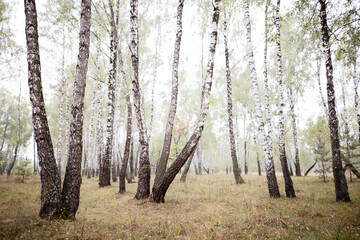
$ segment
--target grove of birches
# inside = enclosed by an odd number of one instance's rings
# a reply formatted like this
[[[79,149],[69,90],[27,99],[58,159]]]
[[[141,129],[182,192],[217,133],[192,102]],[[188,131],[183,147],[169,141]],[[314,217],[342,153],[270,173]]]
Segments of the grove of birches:
[[[360,116],[358,87],[360,80],[360,2],[356,0],[171,0],[37,0],[0,0],[0,162],[1,184],[0,206],[8,193],[2,188],[7,184],[15,184],[13,188],[38,182],[35,217],[52,221],[77,220],[77,212],[82,203],[83,185],[94,181],[91,192],[107,188],[119,199],[126,197],[141,208],[144,204],[152,208],[177,200],[171,192],[176,190],[171,185],[185,185],[192,176],[194,189],[202,178],[217,181],[232,176],[228,183],[238,190],[256,188],[252,183],[264,178],[263,190],[256,195],[275,202],[286,200],[288,204],[296,204],[306,193],[299,184],[310,187],[314,182],[331,187],[329,202],[354,211],[357,227],[349,239],[356,239],[360,233],[359,196],[360,160]],[[129,186],[137,186],[131,196],[127,195]],[[13,239],[0,231],[0,238]]]

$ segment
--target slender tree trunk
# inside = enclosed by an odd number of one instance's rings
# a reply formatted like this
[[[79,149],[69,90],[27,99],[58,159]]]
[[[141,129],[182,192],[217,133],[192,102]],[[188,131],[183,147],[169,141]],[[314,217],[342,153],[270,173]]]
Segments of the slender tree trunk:
[[[212,84],[214,63],[215,54],[217,39],[217,33],[218,23],[220,11],[220,0],[215,0],[213,4],[214,8],[214,13],[212,19],[211,32],[208,63],[207,68],[207,72],[205,80],[203,86],[203,95],[201,103],[201,112],[194,131],[190,138],[183,149],[172,164],[164,174],[160,180],[153,186],[151,200],[158,203],[165,201],[164,197],[170,185],[181,168],[185,163],[189,157],[195,150],[200,138],[209,109],[209,104],[211,88]]]
[[[185,182],[186,180],[187,175],[189,171],[192,161],[192,160],[194,156],[195,150],[190,156],[188,159],[184,169],[181,176],[180,181],[181,182]]]
[[[331,142],[332,154],[333,172],[335,187],[336,197],[336,201],[351,202],[350,197],[348,192],[348,188],[341,159],[341,155],[339,135],[338,130],[339,126],[338,119],[336,114],[335,91],[333,81],[333,70],[330,47],[328,30],[326,10],[326,5],[325,0],[319,0],[320,5],[321,7],[320,11],[320,15],[322,30],[321,29],[323,44],[325,61],[326,65],[327,86],[328,106],[329,123]]]
[[[26,35],[27,47],[28,75],[28,82],[30,94],[30,98],[32,105],[32,117],[36,143],[37,144],[39,164],[41,168],[40,174],[41,176],[41,206],[39,216],[42,218],[50,218],[60,205],[61,199],[61,181],[57,166],[47,119],[44,100],[42,90],[40,61],[38,37],[37,16],[35,0],[25,0],[24,4],[26,20],[25,31]]]
[[[317,78],[319,89],[319,94],[321,98],[324,112],[327,120],[329,123],[329,119],[327,105],[324,97],[322,92],[321,81],[321,74],[320,76],[321,68],[321,62],[320,58],[318,59],[317,60]]]
[[[292,120],[293,134],[294,141],[295,155],[295,168],[296,176],[301,176],[301,172],[299,154],[298,140],[297,133],[296,119],[295,110],[295,105],[293,96],[292,87],[290,87],[290,93],[289,100]],[[290,166],[291,168],[291,163]]]
[[[121,81],[122,81],[125,94],[126,101],[127,107],[127,121],[126,136],[126,140],[124,150],[124,155],[121,167],[119,181],[119,193],[124,193],[126,190],[126,186],[125,181],[126,173],[130,151],[132,140],[132,110],[130,98],[130,92],[127,85],[126,81],[125,70],[123,64],[121,52],[121,50],[119,46],[118,54],[119,60],[119,64],[121,76]]]
[[[287,198],[292,198],[296,197],[295,192],[289,170],[286,153],[285,140],[285,119],[283,110],[285,105],[284,101],[283,90],[284,89],[282,77],[282,58],[280,40],[280,0],[277,0],[276,17],[276,35],[277,57],[278,72],[277,75],[278,80],[279,98],[279,127],[280,131],[279,136],[279,144],[280,160],[282,168],[283,175],[285,183],[285,190]]]
[[[246,31],[247,46],[247,50],[249,62],[251,80],[252,84],[254,98],[255,102],[256,118],[258,126],[259,136],[263,150],[265,159],[265,166],[267,178],[268,187],[270,196],[276,198],[280,197],[277,180],[275,172],[272,149],[272,139],[270,134],[266,135],[264,126],[264,122],[262,114],[262,109],[260,100],[259,89],[256,72],[254,56],[253,52],[253,48],[251,40],[251,28],[249,12],[249,7],[248,0],[245,0],[244,3]]]
[[[83,145],[82,136],[83,138],[83,110],[86,81],[86,77],[88,68],[88,63],[90,43],[91,8],[91,0],[82,0],[81,5],[80,31],[79,36],[79,50],[76,69],[74,87],[73,100],[71,113],[70,134],[71,137],[69,149],[69,153],[64,180],[62,194],[62,203],[64,218],[75,218],[76,213],[79,205],[81,178],[81,165]]]
[[[244,181],[242,177],[241,178],[240,170],[238,165],[236,149],[234,132],[233,125],[232,99],[232,89],[231,76],[229,58],[228,44],[227,35],[227,21],[225,18],[224,25],[224,34],[225,54],[226,70],[227,86],[227,90],[228,120],[229,132],[229,136],[231,155],[233,165],[235,181],[236,184],[244,183]]]
[[[134,156],[133,151],[134,147],[133,132],[131,138],[130,151],[129,168],[130,176],[130,180],[134,180],[135,179],[134,174]]]
[[[114,14],[112,7],[111,8],[111,16],[112,14],[111,23],[111,29],[110,52],[110,61],[111,69],[109,73],[108,84],[108,111],[107,124],[105,153],[102,160],[102,167],[101,174],[99,180],[99,187],[111,186],[110,177],[110,172],[113,146],[114,130],[114,121],[115,111],[114,107],[115,101],[115,85],[117,70],[117,46],[118,42],[117,35],[117,29],[115,21]],[[108,5],[112,6],[111,0]]]
[[[268,11],[268,7],[270,4],[270,0],[266,0],[265,3],[265,35],[264,56],[264,73],[263,71],[264,77],[264,83],[265,95],[264,93],[265,101],[265,107],[266,125],[267,131],[266,140],[268,147],[268,149],[272,156],[273,152],[273,138],[274,140],[272,125],[271,118],[272,118],[270,110],[270,95],[268,79],[267,68],[267,54],[268,44],[267,46],[268,40]]]
[[[131,72],[132,88],[134,99],[134,108],[138,126],[139,132],[140,153],[139,170],[139,179],[138,183],[137,192],[135,196],[136,199],[142,199],[147,198],[150,194],[150,173],[149,150],[147,130],[145,117],[142,98],[140,90],[140,86],[138,76],[139,59],[138,54],[138,44],[139,40],[138,31],[138,0],[130,0],[130,23],[131,39],[130,43],[131,61]]]
[[[154,183],[156,184],[162,176],[165,173],[170,152],[173,128],[176,112],[177,107],[178,85],[178,70],[180,54],[180,50],[182,34],[182,18],[183,12],[184,0],[179,0],[179,4],[177,10],[177,28],[174,51],[172,70],[172,91],[171,100],[168,117],[162,148],[156,175]]]
[[[13,161],[9,164],[7,171],[7,177],[9,177],[17,159],[18,150],[19,146],[20,138],[20,112],[21,94],[21,83],[20,81],[20,86],[18,100],[18,123],[17,136],[17,140],[15,148]]]

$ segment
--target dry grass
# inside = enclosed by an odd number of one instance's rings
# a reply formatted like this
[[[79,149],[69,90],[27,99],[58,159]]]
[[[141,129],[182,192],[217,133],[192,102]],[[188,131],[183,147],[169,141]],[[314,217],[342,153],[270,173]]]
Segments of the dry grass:
[[[81,191],[81,201],[76,221],[53,221],[43,220],[37,217],[40,205],[40,182],[37,177],[33,177],[25,184],[17,183],[12,179],[0,178],[0,238],[9,239],[360,239],[360,182],[357,178],[354,183],[349,183],[349,187],[352,203],[336,203],[333,182],[323,183],[315,176],[293,178],[297,194],[297,199],[269,199],[267,189],[266,178],[253,175],[243,176],[247,184],[235,185],[233,175],[217,174],[199,176],[189,175],[186,183],[180,183],[177,178],[170,188],[166,197],[166,203],[158,204],[145,201],[137,201],[133,199],[136,189],[136,184],[127,185],[128,192],[123,195],[118,194],[118,182],[107,188],[98,188],[97,179],[84,179]],[[281,176],[277,176],[283,196],[284,185]]]

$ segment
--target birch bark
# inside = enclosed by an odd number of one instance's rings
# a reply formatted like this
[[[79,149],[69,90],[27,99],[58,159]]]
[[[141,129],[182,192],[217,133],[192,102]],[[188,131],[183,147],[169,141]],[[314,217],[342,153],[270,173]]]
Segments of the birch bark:
[[[38,37],[37,14],[35,0],[25,0],[24,4],[26,21],[25,28],[27,47],[28,77],[28,81],[30,96],[32,107],[32,118],[39,162],[41,169],[40,173],[41,179],[41,204],[39,216],[42,218],[50,218],[60,205],[61,199],[61,181],[57,166],[50,134],[46,113],[41,80],[41,72]]]
[[[333,173],[335,186],[336,200],[337,201],[351,202],[350,197],[348,192],[348,188],[342,164],[341,156],[340,143],[338,130],[339,126],[338,119],[336,114],[335,91],[333,81],[333,68],[332,63],[327,21],[326,4],[325,0],[319,0],[320,6],[320,11],[321,29],[326,69],[327,85],[328,109],[329,123],[331,143],[332,153]]]
[[[213,4],[214,8],[214,13],[212,19],[211,32],[208,63],[206,77],[203,86],[204,94],[202,98],[201,105],[201,112],[194,131],[190,138],[183,149],[172,164],[167,170],[162,177],[153,187],[152,193],[151,200],[158,203],[165,201],[164,197],[170,185],[181,168],[185,163],[189,157],[195,150],[200,138],[209,109],[210,94],[211,90],[213,76],[213,72],[217,39],[217,33],[218,23],[220,11],[220,0],[215,0]]]
[[[64,180],[62,194],[62,203],[63,213],[65,218],[75,218],[76,213],[79,205],[81,178],[81,165],[83,145],[82,136],[83,138],[83,112],[84,98],[86,83],[86,78],[88,67],[88,63],[90,43],[91,8],[91,0],[81,0],[81,7],[80,29],[79,38],[79,50],[76,69],[75,77],[73,98],[71,114],[70,133],[70,140],[69,153]]]
[[[285,183],[285,193],[288,198],[292,198],[296,197],[295,192],[289,170],[286,153],[285,140],[285,119],[283,110],[284,108],[284,97],[283,95],[284,89],[282,77],[282,59],[280,39],[280,0],[277,0],[276,17],[276,35],[277,57],[278,72],[277,75],[278,80],[279,102],[279,107],[278,105],[279,113],[279,144],[280,160],[282,168],[283,175]]]
[[[240,170],[238,165],[235,140],[233,125],[233,115],[232,92],[231,73],[230,69],[229,52],[228,50],[227,27],[227,20],[225,20],[224,23],[224,29],[223,36],[224,34],[225,54],[226,71],[227,85],[227,102],[228,118],[229,136],[231,155],[233,166],[233,171],[235,179],[235,183],[237,184],[244,183],[244,181],[242,177],[241,178]]]
[[[139,37],[138,34],[138,0],[130,0],[130,29],[131,35],[130,45],[131,59],[131,72],[132,90],[133,94],[135,115],[136,115],[139,132],[140,153],[139,168],[139,179],[138,183],[137,192],[135,196],[136,199],[142,199],[147,198],[150,194],[150,171],[149,152],[149,148],[147,130],[145,117],[142,98],[140,84],[139,85],[138,72],[139,65],[138,48]]]
[[[110,179],[112,153],[113,151],[114,125],[115,110],[114,106],[115,102],[115,85],[117,70],[117,48],[118,40],[117,29],[113,10],[111,1],[109,0],[110,9],[111,13],[111,29],[110,52],[110,62],[111,68],[109,73],[108,82],[108,113],[107,120],[106,141],[105,152],[102,161],[102,167],[101,174],[99,180],[99,186],[101,187],[110,186],[111,184]]]
[[[180,50],[182,34],[182,18],[183,12],[184,0],[179,0],[179,4],[177,8],[177,28],[175,41],[173,61],[172,70],[172,92],[170,105],[167,123],[161,152],[159,162],[155,179],[154,183],[156,184],[162,176],[165,173],[170,152],[173,128],[176,112],[177,107],[178,85],[178,71],[180,54]]]
[[[299,156],[299,152],[298,139],[296,122],[295,107],[295,103],[293,95],[292,87],[290,87],[289,94],[289,101],[291,114],[292,120],[293,136],[294,140],[295,156],[295,168],[296,176],[301,176],[300,160]],[[290,163],[290,167],[291,169],[291,165]]]
[[[264,126],[264,122],[262,114],[258,83],[257,79],[253,49],[251,38],[251,29],[248,0],[244,0],[244,8],[246,32],[247,48],[248,58],[250,70],[250,74],[253,92],[255,103],[256,118],[258,126],[259,136],[260,141],[263,149],[265,161],[265,166],[267,178],[268,187],[270,196],[276,198],[280,197],[277,180],[275,173],[273,158],[272,148],[269,143],[270,140],[272,146],[272,142],[271,138],[267,137]],[[267,135],[270,136],[270,134]]]

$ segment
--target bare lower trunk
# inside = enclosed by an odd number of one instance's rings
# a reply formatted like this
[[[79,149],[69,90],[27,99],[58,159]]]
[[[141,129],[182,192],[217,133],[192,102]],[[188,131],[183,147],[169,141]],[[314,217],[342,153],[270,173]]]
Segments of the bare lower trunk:
[[[338,119],[336,114],[335,91],[333,81],[333,70],[330,47],[327,20],[326,9],[326,5],[325,0],[319,0],[320,5],[321,7],[320,11],[320,15],[322,30],[322,36],[324,52],[326,67],[327,85],[328,107],[329,124],[331,141],[332,154],[333,172],[335,186],[336,200],[337,201],[351,202],[350,197],[348,192],[348,188],[341,159],[341,155],[339,135],[338,130],[339,126]]]
[[[135,196],[136,199],[142,199],[147,198],[150,194],[150,173],[149,150],[147,130],[145,117],[143,103],[142,99],[141,90],[138,77],[138,69],[139,65],[138,46],[139,39],[138,32],[138,0],[130,0],[130,23],[131,39],[130,43],[131,61],[131,74],[132,88],[134,99],[134,109],[137,120],[138,127],[139,131],[140,155],[139,165],[139,179],[138,183],[137,192]]]
[[[165,134],[159,161],[156,175],[154,183],[156,184],[162,176],[165,173],[170,152],[172,136],[173,127],[176,113],[177,106],[178,86],[178,70],[180,54],[180,50],[182,34],[182,18],[183,12],[184,0],[179,0],[179,4],[177,10],[177,28],[174,51],[172,70],[172,92],[170,105]]]
[[[99,187],[111,186],[110,178],[110,174],[112,154],[113,149],[114,133],[114,122],[115,110],[114,106],[115,102],[115,84],[117,72],[117,52],[118,42],[117,33],[117,29],[115,21],[114,14],[112,7],[111,8],[111,13],[112,17],[110,21],[111,21],[111,28],[110,51],[110,62],[111,68],[109,73],[108,82],[108,113],[107,120],[106,141],[105,152],[102,161],[102,168],[101,175],[99,179]],[[109,0],[109,5],[112,6],[112,4]]]
[[[88,63],[90,43],[91,6],[91,0],[82,0],[81,5],[80,31],[79,36],[79,50],[77,62],[74,86],[73,100],[71,113],[70,134],[71,138],[70,140],[69,153],[64,180],[62,195],[62,206],[63,210],[62,213],[64,218],[75,218],[79,205],[81,178],[81,165],[83,145],[83,112],[84,98],[86,83],[86,78],[88,67]]]
[[[200,138],[209,109],[210,94],[211,90],[213,75],[214,62],[217,39],[217,30],[220,11],[220,7],[219,6],[220,0],[215,0],[213,5],[214,7],[214,14],[212,19],[210,44],[206,78],[205,78],[203,86],[203,95],[201,103],[201,112],[194,131],[190,138],[183,149],[172,164],[164,174],[160,180],[153,186],[151,200],[158,203],[165,201],[165,195],[170,185],[181,168],[185,163],[189,157],[195,150]]]
[[[181,182],[185,182],[186,180],[187,175],[189,171],[192,161],[192,160],[194,156],[195,150],[190,156],[188,159],[184,169],[181,176],[180,180]]]
[[[282,60],[280,40],[280,0],[277,0],[276,17],[276,35],[277,55],[278,73],[277,73],[279,93],[279,131],[280,129],[279,136],[279,144],[280,160],[282,168],[283,175],[285,183],[285,188],[286,196],[290,198],[296,197],[295,192],[289,170],[286,153],[285,140],[285,119],[283,110],[284,108],[283,84],[282,75]]]
[[[248,0],[244,0],[244,8],[246,29],[247,49],[250,71],[253,93],[255,102],[256,118],[257,122],[260,141],[263,149],[265,161],[265,168],[266,170],[268,187],[270,196],[276,198],[280,197],[277,180],[275,173],[273,158],[272,147],[272,141],[271,137],[267,137],[264,126],[264,122],[262,114],[262,110],[260,99],[260,93],[258,84],[257,79],[254,56],[253,52],[253,48],[251,40],[251,28],[249,12],[249,7]],[[268,136],[272,136],[269,133]]]
[[[229,136],[231,155],[233,165],[235,181],[236,184],[244,183],[244,181],[241,176],[239,167],[238,165],[236,149],[234,132],[233,127],[233,115],[232,108],[233,110],[232,99],[232,89],[231,76],[229,58],[228,44],[227,35],[227,20],[225,20],[224,23],[224,33],[225,55],[226,68],[227,88],[227,94],[228,118]]]
[[[61,202],[61,181],[57,166],[47,119],[44,100],[42,90],[40,61],[38,37],[37,16],[35,0],[25,0],[24,4],[26,20],[25,31],[26,35],[27,47],[28,77],[28,81],[30,96],[32,107],[32,117],[35,136],[35,140],[37,145],[39,164],[41,168],[40,174],[41,176],[41,206],[39,216],[42,218],[52,217],[53,213],[57,210]]]
[[[291,86],[290,90],[290,94],[289,98],[291,115],[292,119],[293,136],[294,140],[295,156],[295,164],[294,162],[295,168],[296,176],[301,176],[301,172],[299,154],[298,140],[297,131],[296,121],[294,101],[293,95],[292,88]],[[291,165],[290,166],[291,168]]]
[[[133,180],[134,180],[134,156],[133,152],[134,147],[133,134],[132,134],[131,138],[130,153],[129,165],[129,169],[130,179]]]
[[[119,183],[119,193],[124,193],[126,190],[125,180],[128,163],[129,156],[130,152],[130,148],[132,144],[132,136],[131,138],[132,130],[132,110],[130,98],[130,92],[127,85],[126,81],[125,70],[123,64],[122,58],[121,49],[119,48],[118,52],[120,72],[121,74],[121,80],[123,84],[123,89],[124,89],[127,107],[127,120],[126,137],[126,141],[125,143],[123,159],[120,172]],[[132,164],[132,160],[131,162],[130,166]],[[128,178],[131,179],[131,177]]]

